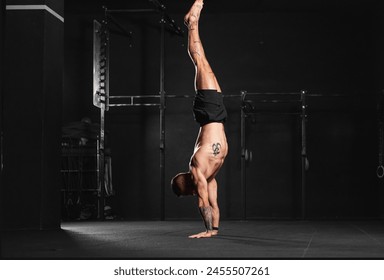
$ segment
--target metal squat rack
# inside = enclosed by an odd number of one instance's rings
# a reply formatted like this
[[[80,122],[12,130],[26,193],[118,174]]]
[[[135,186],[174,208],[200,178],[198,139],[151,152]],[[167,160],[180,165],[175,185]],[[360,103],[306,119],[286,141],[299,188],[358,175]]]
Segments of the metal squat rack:
[[[162,205],[161,206],[161,220],[164,220],[165,213],[164,209],[165,185],[165,82],[164,60],[165,50],[165,28],[167,23],[171,32],[179,36],[183,36],[183,31],[166,12],[166,7],[157,0],[148,0],[154,5],[154,9],[136,9],[110,10],[104,7],[104,20],[100,23],[94,20],[93,45],[93,104],[100,109],[100,132],[97,145],[98,179],[98,187],[100,191],[99,208],[99,212],[98,216],[100,220],[104,219],[105,192],[104,183],[104,173],[105,156],[104,152],[105,136],[105,113],[110,107],[127,106],[159,106],[160,110],[160,172]],[[111,16],[118,13],[156,13],[160,14],[160,76],[159,95],[137,96],[111,96],[109,90],[109,54],[110,26],[113,25],[130,38],[132,38],[132,32],[127,31]],[[135,103],[134,100],[143,98],[153,98],[160,99],[155,103]],[[128,98],[132,101],[128,103],[117,103],[123,98]]]
[[[307,93],[304,89],[299,92],[285,93],[249,93],[246,91],[241,91],[241,188],[243,212],[243,219],[247,219],[246,208],[246,162],[252,160],[252,152],[247,149],[246,144],[246,121],[247,117],[257,114],[268,114],[272,112],[265,111],[261,112],[254,104],[276,104],[289,103],[297,105],[294,112],[277,112],[277,114],[283,114],[296,115],[300,117],[301,127],[301,215],[304,220],[306,216],[306,172],[309,167],[309,163],[307,155],[306,129],[307,125],[307,103],[306,101]]]

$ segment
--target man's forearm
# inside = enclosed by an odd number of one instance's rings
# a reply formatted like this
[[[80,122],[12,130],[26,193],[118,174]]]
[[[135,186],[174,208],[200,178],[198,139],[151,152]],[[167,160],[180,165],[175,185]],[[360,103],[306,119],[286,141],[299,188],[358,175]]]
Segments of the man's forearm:
[[[212,231],[212,207],[210,206],[206,206],[208,207],[199,207],[199,210],[202,217],[207,231]]]

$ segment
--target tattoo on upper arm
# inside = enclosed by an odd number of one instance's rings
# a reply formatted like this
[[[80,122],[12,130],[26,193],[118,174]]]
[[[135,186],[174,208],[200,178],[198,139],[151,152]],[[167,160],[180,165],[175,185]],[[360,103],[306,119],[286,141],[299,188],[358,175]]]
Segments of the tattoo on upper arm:
[[[205,226],[207,230],[212,231],[212,209],[209,205],[208,207],[199,207],[200,213],[204,221]]]
[[[193,55],[196,55],[201,56],[199,52],[196,50],[190,53]]]
[[[212,145],[213,155],[216,156],[220,153],[221,145],[220,143],[216,143]]]

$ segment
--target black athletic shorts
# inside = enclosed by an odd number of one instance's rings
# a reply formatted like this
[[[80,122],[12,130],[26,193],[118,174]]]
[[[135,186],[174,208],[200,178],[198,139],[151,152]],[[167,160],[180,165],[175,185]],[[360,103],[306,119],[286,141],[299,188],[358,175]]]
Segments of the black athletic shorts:
[[[193,111],[195,120],[202,126],[214,122],[218,122],[225,123],[227,116],[227,112],[223,102],[223,95],[215,90],[197,90],[193,105]]]

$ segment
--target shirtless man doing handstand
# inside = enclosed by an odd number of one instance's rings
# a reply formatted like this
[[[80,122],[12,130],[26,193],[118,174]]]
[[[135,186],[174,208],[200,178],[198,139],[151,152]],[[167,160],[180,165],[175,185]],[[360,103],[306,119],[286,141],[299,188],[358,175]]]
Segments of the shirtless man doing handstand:
[[[197,195],[199,210],[205,225],[206,231],[189,236],[191,238],[204,238],[211,237],[218,234],[220,213],[217,201],[217,192],[218,186],[215,178],[221,167],[228,152],[228,146],[224,129],[224,125],[227,115],[220,87],[214,74],[206,58],[199,34],[199,19],[201,11],[203,7],[203,0],[196,0],[184,19],[188,29],[188,52],[192,60],[196,70],[195,77],[195,89],[196,93],[193,108],[195,120],[200,124],[200,128],[191,159],[189,165],[189,172],[181,173],[177,174],[171,181],[172,189],[177,196]]]

